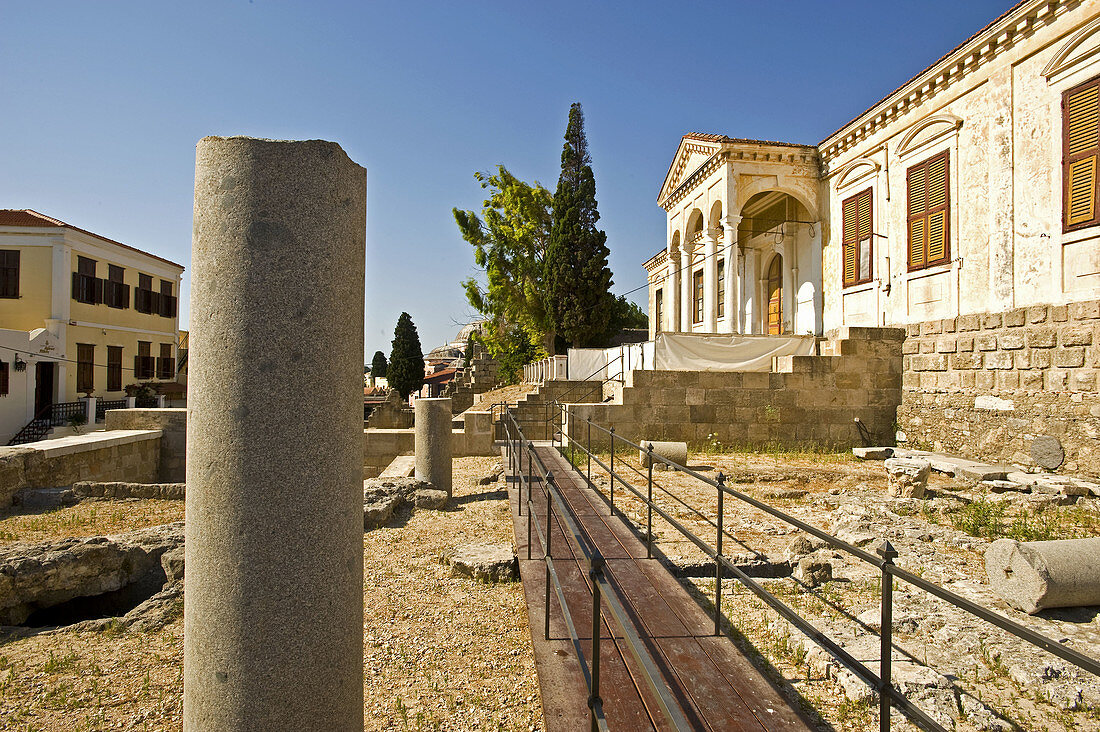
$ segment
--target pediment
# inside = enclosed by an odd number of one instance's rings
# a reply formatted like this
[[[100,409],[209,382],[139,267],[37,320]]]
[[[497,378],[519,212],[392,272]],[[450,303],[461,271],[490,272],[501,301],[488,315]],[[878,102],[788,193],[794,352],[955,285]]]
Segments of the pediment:
[[[1063,44],[1043,70],[1043,76],[1049,80],[1060,76],[1073,70],[1082,63],[1100,59],[1100,16],[1088,23]]]
[[[658,201],[662,201],[676,189],[687,177],[721,149],[721,145],[686,137],[681,140],[662,186]]]
[[[963,120],[955,115],[947,114],[941,114],[924,118],[911,126],[903,135],[898,145],[897,154],[902,157],[920,148],[926,144],[955,133],[963,125]]]

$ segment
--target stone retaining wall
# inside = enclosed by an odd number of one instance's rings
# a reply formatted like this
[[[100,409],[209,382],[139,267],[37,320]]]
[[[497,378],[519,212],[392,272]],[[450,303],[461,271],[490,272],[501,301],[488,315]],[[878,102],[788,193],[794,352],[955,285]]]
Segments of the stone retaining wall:
[[[364,459],[363,466],[365,479],[377,477],[398,455],[411,455],[415,451],[414,429],[370,429],[364,430]],[[464,413],[460,418],[463,422],[462,429],[452,429],[452,457],[485,456],[497,454],[493,442],[491,416],[489,412],[476,412],[471,410]]]
[[[121,430],[108,432],[96,432],[56,439],[40,441],[17,447],[0,447],[0,507],[10,506],[15,493],[25,488],[46,488],[68,486],[81,480],[147,483],[155,481],[158,473],[161,430]]]
[[[158,481],[166,483],[184,482],[186,478],[186,444],[187,410],[183,408],[138,408],[133,409],[109,410],[105,413],[105,425],[108,430],[122,430],[155,429],[162,432],[158,470]]]
[[[1031,443],[1038,437],[1051,436],[1060,440],[1065,456],[1064,470],[1097,475],[1100,470],[1100,301],[1020,308],[1006,312],[970,315],[909,325],[904,345],[903,397],[897,420],[903,444],[990,460],[1037,466],[1031,454]]]

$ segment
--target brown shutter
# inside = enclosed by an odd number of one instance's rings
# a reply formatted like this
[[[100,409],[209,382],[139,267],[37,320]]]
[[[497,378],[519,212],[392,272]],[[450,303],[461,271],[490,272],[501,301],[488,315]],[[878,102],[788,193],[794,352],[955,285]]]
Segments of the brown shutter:
[[[858,230],[858,246],[855,266],[858,279],[862,282],[869,281],[873,275],[873,267],[871,261],[871,257],[873,250],[872,233],[872,190],[868,189],[859,194],[857,201],[857,206],[859,223]],[[862,263],[867,260],[867,266],[865,271]]]
[[[853,196],[842,202],[842,227],[843,231],[842,242],[843,284],[848,285],[854,283],[857,278],[856,272],[859,226],[858,207],[858,196]]]
[[[9,392],[9,367],[7,362],[0,362],[0,395],[7,395]]]
[[[910,168],[907,175],[908,191],[908,264],[910,270],[948,261],[950,255],[949,244],[950,199],[949,186],[949,157],[947,150],[922,163]]]
[[[1064,169],[1063,173],[1064,199],[1064,228],[1078,228],[1098,223],[1097,196],[1097,170],[1100,153],[1100,77],[1067,92],[1063,98]]]

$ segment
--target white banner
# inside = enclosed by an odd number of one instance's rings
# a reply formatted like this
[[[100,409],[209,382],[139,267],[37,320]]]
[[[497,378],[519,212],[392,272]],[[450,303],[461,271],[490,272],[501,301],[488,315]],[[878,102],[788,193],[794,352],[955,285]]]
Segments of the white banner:
[[[815,336],[701,335],[660,333],[655,340],[653,369],[662,370],[706,371],[742,371],[771,372],[773,358],[785,355],[809,355],[814,352]]]

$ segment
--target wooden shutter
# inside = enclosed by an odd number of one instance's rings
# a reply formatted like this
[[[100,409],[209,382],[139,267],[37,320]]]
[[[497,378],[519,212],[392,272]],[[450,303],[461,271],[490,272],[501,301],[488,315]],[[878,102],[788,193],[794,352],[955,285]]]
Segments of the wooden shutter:
[[[856,280],[858,245],[858,205],[857,196],[853,196],[842,202],[842,250],[843,284],[848,285],[853,284]]]
[[[872,277],[871,266],[867,267],[865,273],[860,266],[865,257],[869,260],[872,241],[872,189],[868,188],[844,200],[842,204],[843,284],[847,286],[869,281]]]
[[[911,270],[948,261],[950,255],[949,238],[950,205],[949,182],[949,153],[945,151],[930,159],[909,169],[907,175],[908,199],[908,265]]]
[[[1098,200],[1097,169],[1100,156],[1100,76],[1065,93],[1063,97],[1063,179],[1064,197],[1063,222],[1065,230],[1080,228],[1098,223]]]

